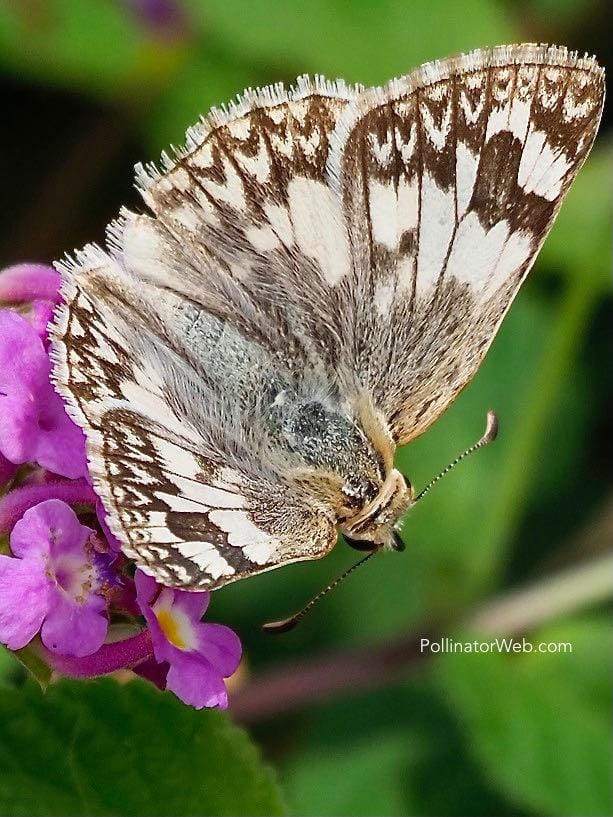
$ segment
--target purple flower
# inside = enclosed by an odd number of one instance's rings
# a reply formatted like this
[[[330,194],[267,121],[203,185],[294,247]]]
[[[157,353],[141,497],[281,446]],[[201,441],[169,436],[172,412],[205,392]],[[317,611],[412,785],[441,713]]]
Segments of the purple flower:
[[[238,666],[241,655],[241,644],[235,633],[223,625],[200,622],[209,602],[209,593],[195,593],[167,588],[157,584],[153,578],[138,570],[135,576],[138,602],[149,626],[155,658],[160,663],[166,662],[169,666],[165,686],[174,692],[183,702],[196,708],[209,707],[226,708],[228,703],[227,693],[223,679],[231,676]]]
[[[47,328],[53,316],[55,307],[55,303],[50,301],[37,300],[32,302],[29,313],[27,316],[34,329],[43,342],[45,350],[49,345]]]
[[[68,417],[61,399],[50,384],[50,362],[38,332],[26,319],[9,310],[0,310],[0,452],[12,463],[34,462],[56,473],[73,479],[87,474],[83,432]]]
[[[99,650],[107,634],[106,602],[101,593],[104,588],[98,555],[88,543],[93,530],[82,525],[70,507],[60,500],[50,499],[28,510],[15,525],[10,538],[11,556],[0,555],[0,640],[13,650],[23,648],[40,630],[43,643],[49,650],[64,655],[85,656]]]
[[[0,302],[17,303],[25,303],[39,300],[57,302],[60,283],[60,274],[52,267],[47,265],[32,263],[23,263],[6,268],[0,272]]]
[[[163,689],[171,689],[182,701],[195,707],[228,707],[228,697],[224,681],[237,669],[241,656],[241,643],[233,631],[221,625],[201,622],[209,601],[209,593],[192,593],[166,588],[138,569],[133,580],[124,569],[128,561],[107,523],[107,513],[93,489],[87,468],[84,433],[72,422],[50,380],[47,325],[59,300],[59,275],[49,266],[23,263],[0,272],[0,303],[17,309],[0,309],[0,490],[0,521],[0,537],[10,534],[10,555],[0,554],[0,641],[13,651],[27,648],[56,672],[77,678],[90,678],[129,668]],[[126,0],[158,32],[168,34],[183,33],[184,15],[172,0]],[[119,640],[114,623],[139,622],[143,614],[148,626]],[[90,519],[98,518],[97,531],[82,524],[68,503],[86,504]]]
[[[10,481],[16,472],[17,470],[17,466],[9,461],[0,453],[0,488]]]
[[[12,266],[0,271],[0,303],[19,304],[30,304],[27,312],[20,311],[32,324],[46,347],[47,343],[47,326],[53,314],[54,309],[59,300],[60,274],[52,267],[47,265],[31,263],[24,263]]]
[[[186,26],[185,11],[175,0],[124,0],[125,4],[135,15],[152,33],[166,37],[175,37],[184,33]]]

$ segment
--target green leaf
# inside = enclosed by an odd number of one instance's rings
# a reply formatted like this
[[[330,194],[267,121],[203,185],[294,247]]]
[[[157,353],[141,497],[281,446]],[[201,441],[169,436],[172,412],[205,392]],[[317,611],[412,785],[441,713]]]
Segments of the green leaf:
[[[319,71],[332,77],[341,76],[353,82],[381,83],[396,75],[404,74],[423,61],[444,57],[455,52],[514,39],[515,30],[502,5],[488,0],[465,0],[461,5],[451,6],[447,0],[413,0],[409,3],[391,0],[355,0],[340,3],[335,0],[313,0],[272,5],[269,0],[213,0],[204,4],[198,0],[187,2],[194,18],[200,20],[204,29],[234,52],[261,64],[278,65],[280,75]]]
[[[47,688],[52,679],[52,670],[41,658],[35,644],[37,642],[32,642],[21,649],[13,653],[14,656],[36,681],[43,690]]]
[[[294,815],[308,817],[315,815],[351,815],[355,817],[384,814],[389,816],[406,814],[403,781],[406,762],[407,741],[403,735],[378,732],[375,740],[368,739],[350,744],[327,748],[325,752],[320,751],[302,754],[288,771],[285,777],[289,786],[289,799],[295,804]]]
[[[15,657],[14,653],[10,651],[4,646],[0,644],[0,689],[11,688],[13,684],[13,677],[19,673],[19,664]]]
[[[16,691],[4,691],[0,699],[0,812],[8,817],[26,815],[202,815],[282,815],[282,801],[271,771],[263,765],[256,749],[242,730],[233,725],[226,714],[216,711],[194,711],[169,694],[164,694],[138,680],[122,686],[109,678],[95,682],[60,682],[44,694],[32,685]]]
[[[173,70],[179,55],[176,47],[152,41],[145,30],[121,3],[92,0],[34,0],[28,3],[0,3],[0,64],[21,78],[26,77],[114,97],[121,96],[138,86],[145,98],[151,94],[162,79]]]
[[[610,772],[613,760],[610,739],[611,701],[610,657],[611,633],[609,620],[584,620],[565,623],[536,635],[530,643],[570,642],[572,653],[510,652],[449,653],[440,657],[437,664],[438,676],[445,699],[454,710],[467,736],[470,747],[492,781],[510,799],[529,810],[545,814],[568,815],[588,814],[598,817],[611,814]]]
[[[610,150],[605,150],[603,145],[599,145],[583,167],[568,195],[540,255],[541,264],[580,281],[582,285],[594,291],[606,294],[610,293],[611,246],[610,233],[613,205],[613,196],[610,185],[603,183],[610,171]]]
[[[283,777],[293,813],[299,815],[417,815],[445,815],[449,817],[491,815],[519,817],[518,811],[494,791],[464,747],[462,734],[446,707],[432,688],[430,673],[383,689],[363,691],[345,699],[319,705],[312,711],[308,721],[301,720],[299,742],[291,754],[291,726],[285,742]]]

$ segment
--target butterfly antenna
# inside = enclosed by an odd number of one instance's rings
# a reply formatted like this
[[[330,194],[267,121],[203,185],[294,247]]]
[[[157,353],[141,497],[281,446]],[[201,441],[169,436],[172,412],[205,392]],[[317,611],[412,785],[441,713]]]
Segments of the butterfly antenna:
[[[487,445],[496,439],[498,432],[498,420],[496,414],[490,410],[487,415],[485,432],[481,438],[457,457],[423,488],[413,501],[414,504],[423,498],[429,492],[431,488],[459,463],[477,450]]]
[[[279,634],[292,630],[316,604],[320,600],[332,590],[353,572],[371,558],[379,549],[378,547],[372,550],[346,570],[327,586],[314,596],[301,610],[289,617],[281,620],[262,624],[262,630],[272,634]]]

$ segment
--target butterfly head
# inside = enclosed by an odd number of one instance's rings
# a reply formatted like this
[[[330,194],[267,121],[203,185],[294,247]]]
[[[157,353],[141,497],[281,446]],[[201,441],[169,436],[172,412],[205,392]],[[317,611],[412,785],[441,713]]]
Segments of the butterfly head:
[[[392,469],[376,497],[369,503],[361,509],[359,513],[345,521],[341,529],[343,534],[351,543],[360,548],[363,542],[366,549],[368,543],[375,547],[386,546],[397,550],[401,549],[398,536],[395,529],[400,519],[410,507],[414,497],[413,487],[398,470]]]

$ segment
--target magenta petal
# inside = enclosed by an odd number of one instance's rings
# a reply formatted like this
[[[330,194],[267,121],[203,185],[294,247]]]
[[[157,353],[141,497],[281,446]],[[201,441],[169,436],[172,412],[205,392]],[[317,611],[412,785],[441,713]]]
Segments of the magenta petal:
[[[62,400],[49,383],[42,387],[38,396],[40,410],[38,415],[36,441],[33,458],[37,463],[55,473],[74,480],[88,474],[85,450],[85,438],[83,432],[68,416]]]
[[[167,677],[169,666],[167,662],[158,663],[154,658],[150,658],[133,667],[134,673],[148,680],[161,690],[166,690]]]
[[[49,362],[40,339],[33,328],[24,318],[8,310],[0,310],[0,449],[6,458],[18,465],[32,458],[38,425],[37,403],[39,392],[48,382]]]
[[[102,597],[92,594],[85,604],[78,604],[71,601],[63,595],[57,594],[42,626],[41,639],[48,649],[59,654],[80,657],[90,655],[98,650],[103,644],[108,628],[108,621],[105,614],[106,604]]]
[[[184,653],[177,650],[169,669],[167,677],[167,688],[174,692],[183,702],[198,709],[205,707],[217,707],[223,709],[227,708],[228,702],[227,692],[222,678],[211,666],[195,653]]]
[[[176,590],[174,592],[173,608],[175,606],[182,610],[191,620],[198,621],[202,618],[208,607],[210,597],[210,593],[205,591],[201,592],[195,592]]]
[[[31,301],[38,299],[57,300],[60,283],[60,275],[54,268],[48,265],[32,263],[23,263],[6,268],[0,272],[0,301],[19,303]]]
[[[2,555],[0,559],[0,641],[13,650],[22,649],[39,631],[48,606],[50,593],[50,585],[43,572],[30,562]]]
[[[14,463],[34,462],[58,474],[73,478],[87,474],[84,433],[68,418],[63,402],[50,383],[50,363],[41,340],[35,330],[25,318],[8,310],[0,310],[0,450],[8,460]]]
[[[10,481],[18,469],[18,466],[14,464],[7,459],[0,452],[0,488]]]
[[[144,614],[148,624],[155,657],[158,662],[166,661],[170,662],[174,659],[175,653],[183,653],[180,649],[174,646],[166,637],[160,625],[156,616],[151,609]]]
[[[137,594],[137,600],[142,610],[144,615],[146,615],[146,610],[153,599],[158,586],[155,579],[147,574],[141,569],[137,569],[134,577]]]
[[[26,513],[38,512],[38,517],[47,528],[50,541],[50,554],[53,559],[63,554],[72,554],[84,559],[84,545],[94,531],[90,528],[81,524],[77,516],[70,506],[60,500],[50,499]]]
[[[34,383],[36,386],[46,378],[40,376],[49,370],[49,362],[41,341],[30,323],[22,316],[8,309],[0,309],[0,372],[3,382],[12,387],[28,387]]]
[[[38,300],[32,303],[28,318],[33,327],[47,349],[48,345],[47,340],[48,339],[47,332],[48,325],[53,316],[55,305],[52,301]]]
[[[228,677],[234,673],[239,665],[242,653],[242,646],[239,638],[230,628],[220,624],[212,623],[205,623],[198,625],[199,651],[219,674],[224,677]]]
[[[54,557],[62,553],[74,553],[82,558],[85,543],[93,531],[80,523],[74,511],[65,503],[57,499],[49,499],[27,510],[14,527],[10,538],[11,550],[15,556],[30,558],[34,555],[49,554]]]
[[[26,511],[22,517],[15,524],[10,536],[10,545],[12,553],[16,557],[27,559],[31,561],[38,557],[43,565],[42,559],[48,556],[50,547],[50,536],[49,527],[44,508],[47,503],[41,503]],[[58,500],[49,500],[46,502],[58,502]]]
[[[171,660],[176,649],[166,638],[160,626],[157,618],[150,606],[158,591],[165,589],[158,585],[155,579],[147,574],[142,569],[137,569],[134,577],[138,604],[149,628],[155,657],[158,662]]]

